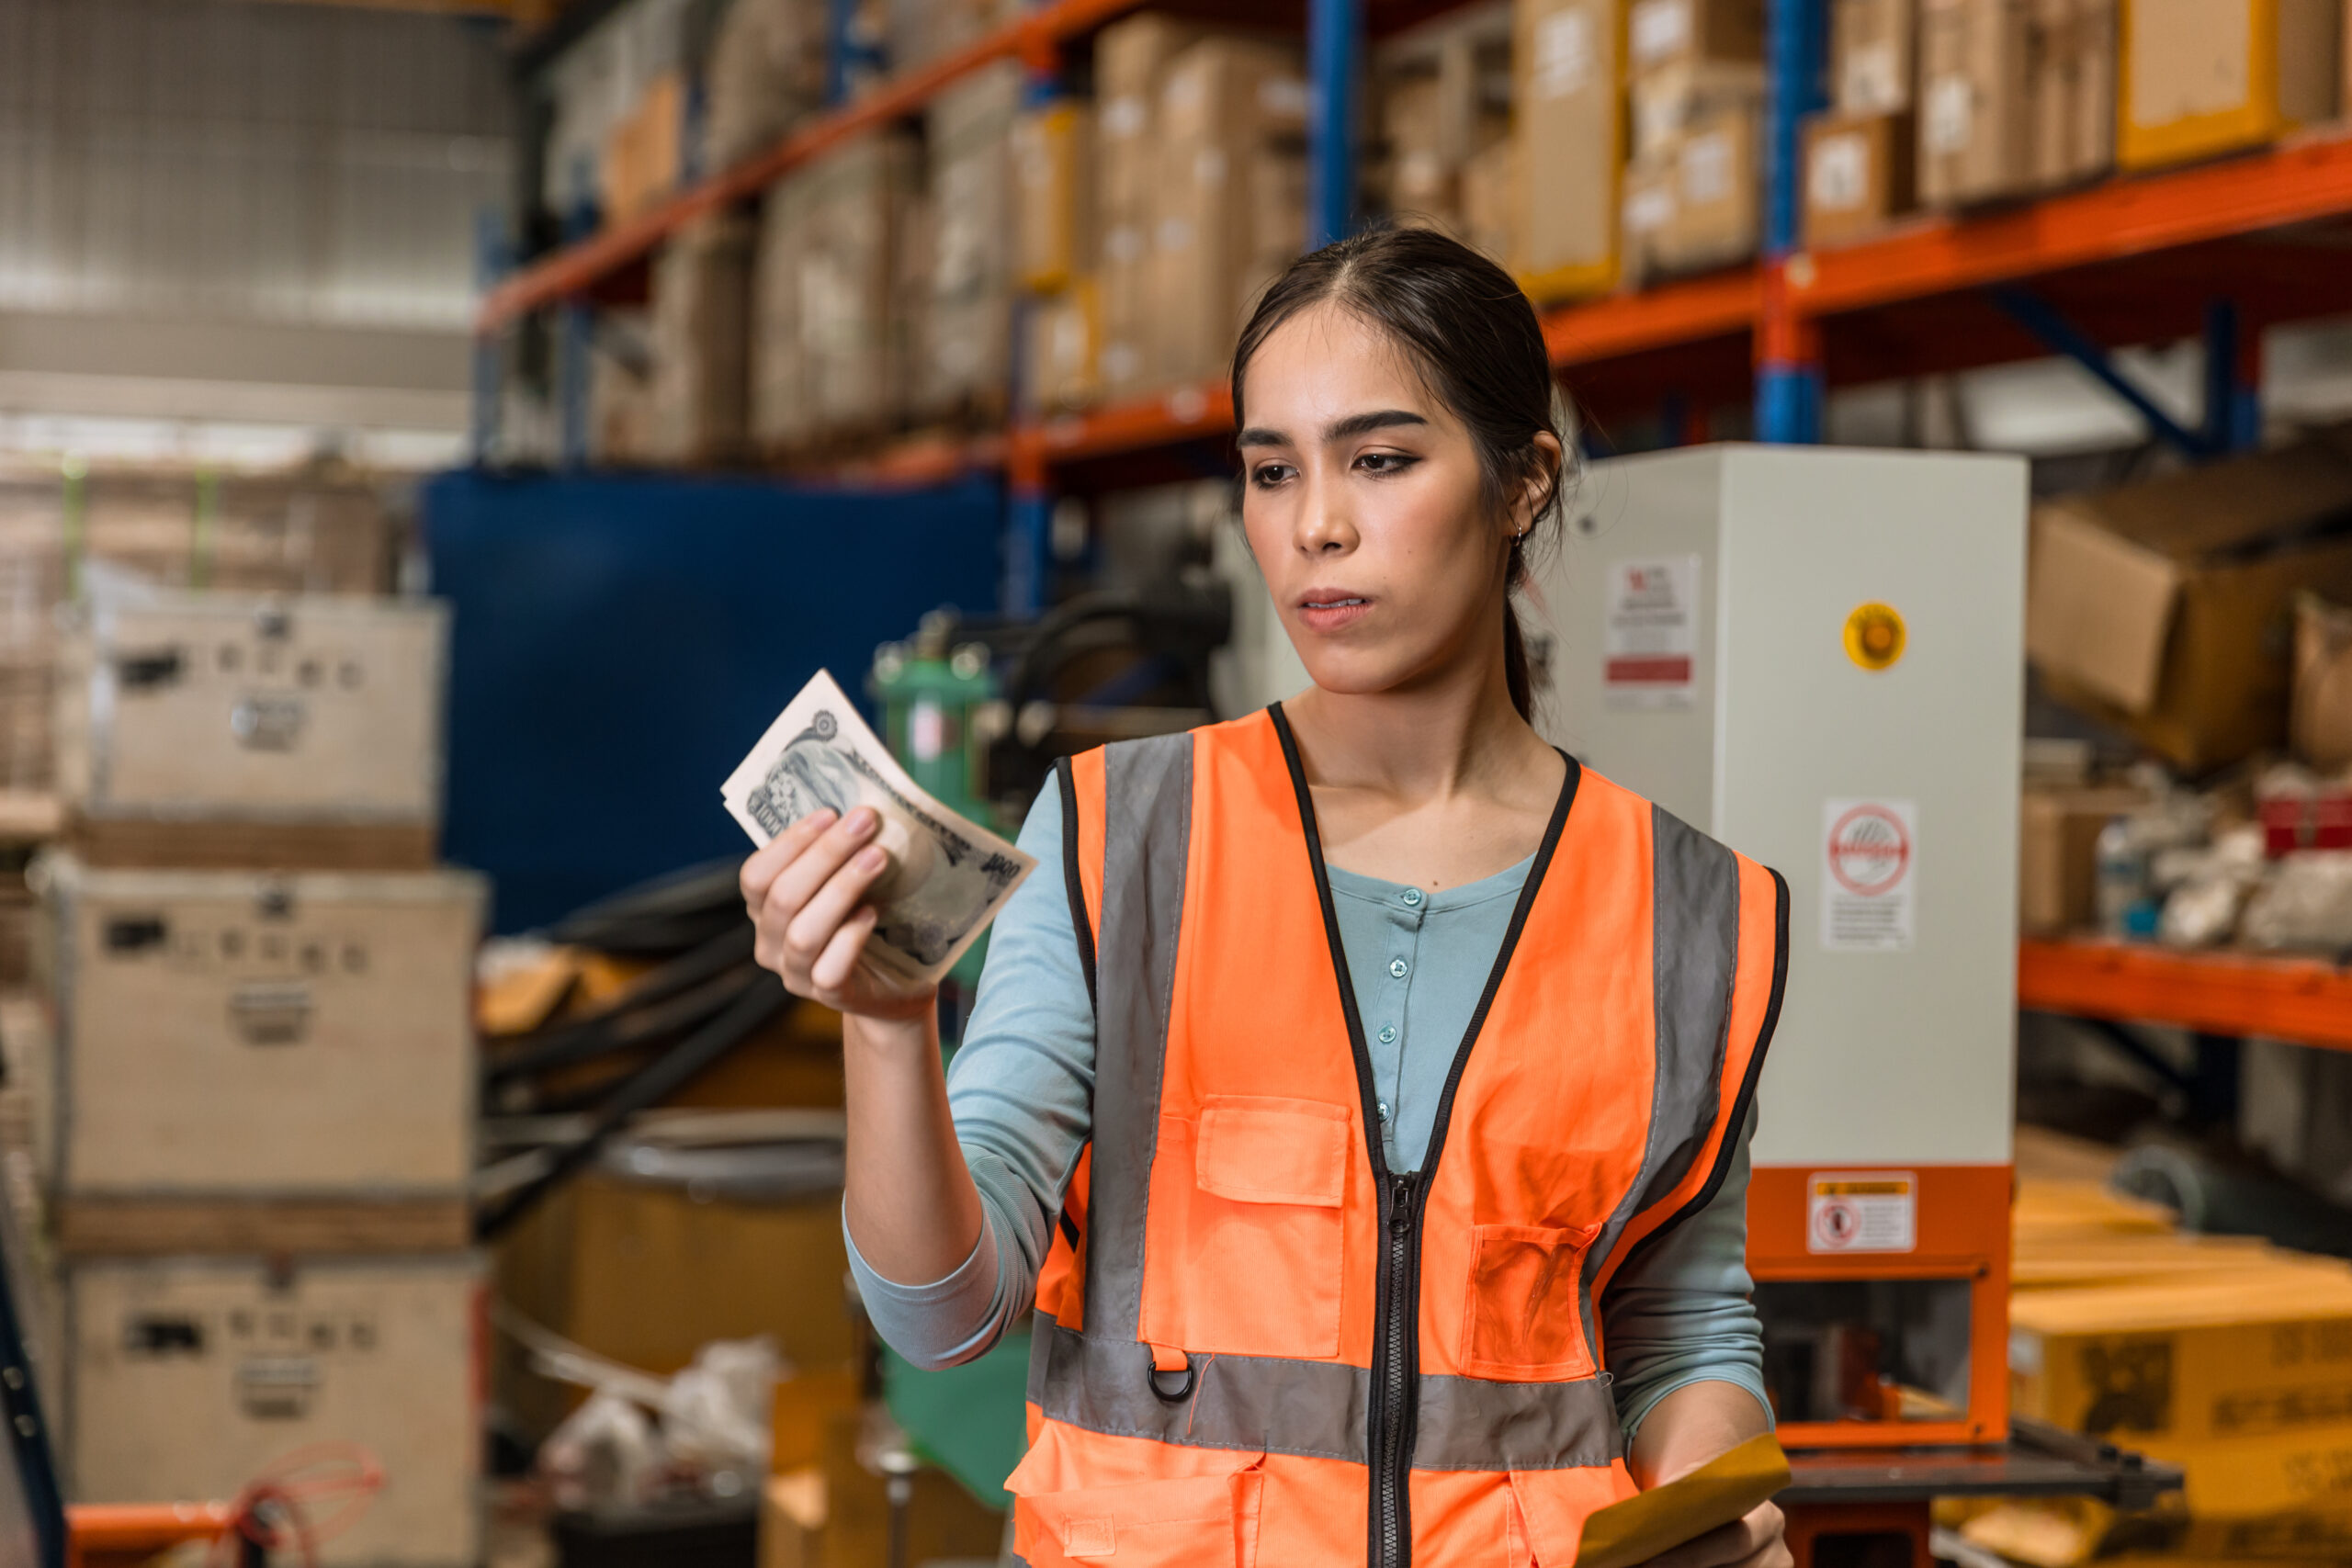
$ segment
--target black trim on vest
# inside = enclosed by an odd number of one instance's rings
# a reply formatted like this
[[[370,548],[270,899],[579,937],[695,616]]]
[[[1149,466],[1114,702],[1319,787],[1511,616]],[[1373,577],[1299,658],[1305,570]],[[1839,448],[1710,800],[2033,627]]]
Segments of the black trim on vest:
[[[1788,886],[1780,873],[1766,866],[1775,886],[1775,955],[1767,1010],[1725,1124],[1725,1131],[1706,1179],[1690,1200],[1629,1248],[1616,1267],[1620,1278],[1624,1269],[1690,1217],[1707,1207],[1720,1191],[1738,1146],[1782,1005],[1790,954],[1789,917],[1791,897]]]
[[[1055,762],[1062,811],[1062,840],[1066,892],[1073,922],[1077,946],[1091,1010],[1099,1013],[1096,949],[1093,932],[1084,896],[1080,857],[1080,815],[1071,758],[1065,756]]]
[[[1413,1559],[1409,1478],[1416,1436],[1422,1204],[1442,1150],[1456,1089],[1513,953],[1558,842],[1580,779],[1577,762],[1562,751],[1566,771],[1558,797],[1477,1003],[1453,1061],[1422,1163],[1417,1171],[1399,1175],[1390,1172],[1380,1131],[1374,1074],[1333,900],[1310,790],[1293,731],[1278,701],[1268,707],[1292,782],[1358,1078],[1366,1142],[1378,1197],[1383,1258],[1381,1282],[1375,1293],[1374,1349],[1367,1412],[1368,1495],[1367,1558],[1370,1568],[1408,1568]]]

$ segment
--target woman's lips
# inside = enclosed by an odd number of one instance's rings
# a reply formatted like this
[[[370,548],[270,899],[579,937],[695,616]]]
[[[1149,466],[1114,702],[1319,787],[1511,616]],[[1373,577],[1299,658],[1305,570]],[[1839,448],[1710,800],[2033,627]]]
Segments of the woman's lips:
[[[1352,624],[1369,613],[1373,604],[1369,599],[1339,592],[1316,591],[1302,597],[1299,615],[1308,628],[1319,633],[1332,632]]]

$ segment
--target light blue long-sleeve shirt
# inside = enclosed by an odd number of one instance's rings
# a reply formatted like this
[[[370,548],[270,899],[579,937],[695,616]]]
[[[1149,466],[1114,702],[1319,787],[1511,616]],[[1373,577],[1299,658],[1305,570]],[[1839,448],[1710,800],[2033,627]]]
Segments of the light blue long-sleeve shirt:
[[[972,1016],[948,1074],[949,1100],[958,1139],[982,1201],[987,1223],[971,1256],[946,1279],[914,1286],[882,1280],[850,1244],[851,1263],[876,1332],[916,1366],[952,1366],[985,1352],[1028,1307],[1076,1162],[1091,1134],[1095,1027],[1063,875],[1061,800],[1049,786],[1028,813],[1018,844],[1042,864],[999,914]],[[1532,861],[1455,889],[1420,890],[1329,867],[1338,921],[1371,1057],[1388,1165],[1397,1171],[1417,1168],[1429,1143],[1444,1082]],[[1722,1187],[1709,1204],[1623,1265],[1600,1305],[1604,1348],[1621,1417],[1630,1435],[1660,1398],[1696,1381],[1728,1381],[1764,1401],[1760,1332],[1745,1263],[1745,1211],[1752,1112]]]

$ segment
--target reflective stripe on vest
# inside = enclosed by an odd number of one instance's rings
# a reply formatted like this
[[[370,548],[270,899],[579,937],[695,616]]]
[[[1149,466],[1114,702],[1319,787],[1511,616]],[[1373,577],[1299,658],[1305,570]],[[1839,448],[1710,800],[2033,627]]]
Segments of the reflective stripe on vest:
[[[1591,1509],[1631,1493],[1594,1304],[1618,1267],[1708,1200],[1723,1179],[1776,1015],[1785,964],[1786,891],[1778,878],[1574,762],[1448,1080],[1420,1172],[1386,1170],[1364,1040],[1296,752],[1278,707],[1224,726],[1113,746],[1064,762],[1065,874],[1098,1017],[1092,1135],[1041,1277],[1029,1390],[1034,1446],[1014,1477],[1016,1550],[1035,1568],[1116,1558],[1117,1563],[1565,1563]]]

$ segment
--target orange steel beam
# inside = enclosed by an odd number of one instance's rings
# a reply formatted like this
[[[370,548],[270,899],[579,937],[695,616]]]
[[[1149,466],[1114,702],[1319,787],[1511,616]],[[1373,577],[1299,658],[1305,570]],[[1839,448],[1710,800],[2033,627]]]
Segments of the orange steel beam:
[[[1010,462],[1035,469],[1059,463],[1213,436],[1231,430],[1233,417],[1229,389],[1220,382],[1182,387],[1161,397],[1116,405],[1015,428],[1011,436]]]
[[[231,1506],[220,1502],[169,1504],[68,1505],[68,1568],[127,1568],[187,1541],[217,1539],[233,1528],[236,1517]]]
[[[2326,1048],[2352,1050],[2352,971],[2320,961],[2217,953],[2183,953],[2145,946],[2100,942],[2027,940],[2019,944],[2018,1002],[2022,1009],[2120,1021],[2165,1023],[2213,1033],[2276,1039]]]
[[[1751,331],[1761,310],[1762,284],[1756,269],[1744,268],[1554,310],[1543,315],[1543,329],[1548,352],[1555,367],[1566,367]]]
[[[2339,136],[2291,143],[2267,152],[2182,170],[2112,181],[1996,213],[1939,221],[1850,247],[1816,251],[1791,268],[1791,305],[1810,316],[1839,314],[2352,213],[2352,141]]]
[[[752,197],[789,171],[861,131],[909,116],[951,83],[1002,58],[1047,58],[1061,39],[1087,33],[1140,4],[1143,0],[1059,0],[925,66],[890,78],[865,97],[803,128],[769,148],[509,277],[488,292],[477,314],[476,332],[490,332],[527,311],[583,293],[598,279],[627,266],[650,253],[662,240],[695,219]]]

